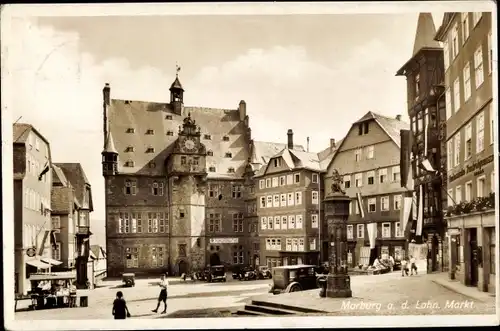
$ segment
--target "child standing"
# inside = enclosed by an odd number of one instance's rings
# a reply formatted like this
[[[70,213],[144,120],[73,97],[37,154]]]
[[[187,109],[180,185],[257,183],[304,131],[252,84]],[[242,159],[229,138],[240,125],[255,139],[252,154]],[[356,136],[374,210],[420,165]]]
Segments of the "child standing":
[[[405,259],[407,258],[403,258],[401,262],[401,264],[402,276],[404,277],[406,273],[406,276],[410,275],[408,273],[408,261]]]
[[[116,295],[116,298],[113,303],[113,307],[112,314],[114,315],[114,319],[126,319],[126,318],[131,316],[129,312],[127,307],[126,302],[123,298],[123,293],[119,290]]]
[[[417,273],[416,260],[413,256],[410,256],[410,266],[411,270],[410,275],[413,275],[413,271],[415,271],[415,275],[419,274]]]

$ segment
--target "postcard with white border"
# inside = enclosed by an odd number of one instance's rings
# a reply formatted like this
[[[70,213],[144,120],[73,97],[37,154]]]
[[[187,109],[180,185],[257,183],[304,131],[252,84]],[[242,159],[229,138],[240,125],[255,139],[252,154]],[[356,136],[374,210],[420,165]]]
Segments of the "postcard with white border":
[[[498,326],[498,113],[497,10],[493,1],[380,2],[298,2],[126,4],[6,5],[1,8],[1,38],[2,208],[5,329],[12,330],[57,330],[389,327],[394,326]]]

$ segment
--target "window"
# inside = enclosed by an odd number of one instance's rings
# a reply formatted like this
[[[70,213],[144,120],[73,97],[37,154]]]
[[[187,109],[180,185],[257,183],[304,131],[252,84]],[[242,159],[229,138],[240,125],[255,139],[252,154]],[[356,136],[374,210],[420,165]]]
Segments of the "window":
[[[396,222],[395,225],[395,237],[402,237],[404,236],[403,231],[402,227],[401,229],[401,224],[400,222]]]
[[[266,207],[270,208],[271,207],[273,206],[273,197],[270,195],[266,197]]]
[[[281,227],[281,217],[279,216],[274,216],[274,229],[278,229],[278,231]]]
[[[319,202],[319,195],[318,191],[312,191],[312,204],[318,204]]]
[[[369,199],[368,200],[368,212],[370,212],[371,213],[376,212],[376,198],[371,198]]]
[[[455,135],[454,138],[454,166],[458,166],[460,162],[460,156],[461,138],[461,134],[459,130]]]
[[[295,205],[301,205],[302,203],[302,192],[295,192]]]
[[[281,216],[281,229],[286,230],[288,227],[288,220],[287,216]]]
[[[278,177],[273,177],[272,180],[272,187],[278,187],[279,182],[278,181]]]
[[[223,141],[229,141],[229,137],[228,136],[224,136],[223,139]]]
[[[384,211],[388,211],[389,209],[389,197],[387,196],[383,197],[381,197],[381,210]]]
[[[311,228],[318,228],[318,214],[311,214]]]
[[[158,227],[158,220],[159,212],[158,214],[153,212],[154,213],[148,212],[148,233],[158,233],[159,228]]]
[[[159,183],[155,181],[152,186],[152,194],[155,196],[162,196],[163,194],[163,182],[159,182]]]
[[[364,238],[364,224],[357,224],[357,238],[360,239]]]
[[[273,229],[274,227],[274,225],[273,220],[274,220],[272,216],[269,216],[267,219],[268,225],[268,229]]]
[[[419,98],[420,94],[420,75],[418,74],[417,73],[414,80],[415,92],[415,100],[417,100]]]
[[[454,92],[454,98],[453,102],[454,106],[454,110],[455,114],[460,108],[460,82],[459,77],[457,77],[454,82],[453,88]]]
[[[241,198],[242,194],[242,186],[240,185],[233,185],[232,188],[232,198],[235,199]]]
[[[367,181],[368,185],[373,185],[374,183],[375,172],[373,171],[369,171],[367,174]]]
[[[286,241],[286,251],[292,251],[292,238],[287,238]]]
[[[477,137],[476,142],[476,153],[482,152],[484,149],[485,144],[484,143],[484,112],[482,112],[477,115],[476,120],[476,133]]]
[[[52,230],[54,230],[56,232],[60,232],[61,225],[60,222],[60,216],[52,216],[51,218],[52,226]]]
[[[472,153],[472,123],[468,123],[465,128],[465,141],[466,139],[465,146],[465,160],[469,159],[471,157]]]
[[[345,175],[343,179],[344,187],[345,189],[350,188],[350,181],[351,177],[350,175],[346,175],[346,177]]]
[[[489,61],[488,71],[490,75],[492,73],[493,65],[493,57],[492,42],[491,37],[492,39],[492,34],[491,29],[488,34],[488,57]]]
[[[55,249],[53,246],[52,251],[52,259],[60,261],[61,259],[61,243],[57,241]]]
[[[244,262],[244,252],[242,250],[238,250],[233,252],[233,264],[243,264]]]
[[[309,250],[313,251],[316,250],[316,238],[310,238],[309,241]],[[299,245],[300,247],[300,244]]]
[[[465,184],[465,201],[470,202],[472,199],[472,181],[470,181]]]
[[[167,230],[166,232],[168,219],[168,214],[163,212],[159,212],[158,214],[157,212],[158,227],[159,232],[162,233],[168,232]]]
[[[162,267],[164,264],[164,254],[163,247],[161,246],[151,246],[151,251],[152,267]],[[182,249],[185,257],[185,245],[187,244],[179,244],[179,253],[180,257]],[[181,245],[184,245],[184,248],[181,248]]]
[[[353,225],[347,225],[347,239],[352,239],[354,238],[353,233]]]
[[[233,214],[233,232],[243,232],[244,225],[243,224],[243,214],[241,213],[237,213]]]
[[[471,95],[471,91],[470,72],[470,62],[467,62],[463,69],[464,90],[464,101],[467,102]]]
[[[319,178],[318,174],[312,174],[312,183],[317,183],[319,182]]]
[[[373,159],[374,157],[374,146],[368,146],[367,149],[367,159]]]
[[[212,150],[208,150],[207,152],[207,156],[213,156],[214,155]]]
[[[174,132],[170,130],[166,132],[166,135],[169,136],[173,136],[174,134]]]
[[[280,207],[286,207],[287,203],[286,205],[287,201],[286,198],[286,194],[281,194],[280,197]]]
[[[146,150],[146,153],[154,153],[155,151],[156,150],[152,147],[148,147]]]
[[[486,193],[485,187],[486,189],[485,180],[485,176],[482,176],[477,179],[477,197],[484,197]]]
[[[451,138],[447,143],[447,169],[452,169],[453,167],[453,146],[454,148],[453,142],[453,138]]]
[[[209,232],[221,232],[222,228],[221,219],[220,214],[216,213],[210,213],[208,219],[208,226]]]
[[[385,168],[383,168],[378,170],[379,174],[379,182],[382,183],[383,183],[387,181],[387,169]]]
[[[209,168],[209,172],[216,172],[216,167],[214,166],[210,166]]]
[[[455,189],[455,203],[458,204],[462,201],[462,193],[461,186],[457,186]]]
[[[396,167],[392,167],[392,181],[395,182],[399,182],[400,180],[400,170],[399,166],[394,166]]]
[[[462,42],[464,45],[469,36],[469,18],[468,20],[469,13],[467,12],[463,13],[462,14],[462,37],[463,37]]]
[[[355,186],[358,187],[362,187],[362,173],[359,173],[355,174]]]
[[[362,151],[361,149],[357,149],[356,151],[355,149],[355,160],[356,162],[360,162],[361,160]]]
[[[215,197],[219,197],[219,185],[217,184],[208,184],[208,191],[209,197],[213,198]]]
[[[444,65],[444,69],[447,70],[449,66],[450,62],[449,44],[448,39],[449,38],[446,38],[443,43],[443,47]]]
[[[293,175],[289,174],[291,175],[287,175],[286,177],[286,181],[287,185],[289,185],[293,184]]]
[[[226,152],[225,155],[226,158],[232,158],[232,153],[228,152]]]
[[[446,119],[448,119],[451,117],[452,113],[452,109],[451,94],[450,88],[447,88],[445,93],[446,111]]]
[[[454,205],[453,200],[453,189],[449,189],[447,192],[447,206],[449,207]]]
[[[133,146],[129,146],[126,148],[126,152],[134,152],[134,147]]]
[[[495,173],[493,170],[490,176],[490,192],[495,192],[495,181],[496,183],[495,177]]]
[[[288,206],[293,206],[294,204],[294,193],[287,193]]]
[[[300,183],[300,174],[295,174],[294,177],[294,183]]]
[[[482,17],[482,12],[473,12],[473,26],[475,27],[478,23]]]
[[[267,228],[267,218],[265,217],[261,217],[261,228],[262,230],[266,230]]]
[[[400,210],[401,208],[402,195],[394,195],[394,207],[393,205],[394,210]]]
[[[296,228],[298,229],[302,229],[303,227],[303,216],[299,214],[300,215],[296,215]]]
[[[265,181],[263,180],[259,180],[259,189],[264,189],[265,187]]]
[[[154,134],[154,130],[153,129],[149,129],[146,131],[146,135],[153,135]]]
[[[288,218],[288,228],[290,229],[294,229],[296,228],[295,223],[295,216],[293,215],[289,215]]]
[[[277,158],[275,159],[274,160],[274,167],[281,167],[281,159]]]
[[[475,78],[475,85],[476,89],[480,87],[484,81],[483,62],[482,45],[480,45],[474,54],[474,58]]]
[[[211,140],[211,135],[209,134],[204,134],[204,139],[207,140]]]
[[[134,167],[135,165],[134,161],[130,160],[129,160],[125,162],[124,166],[127,167]]]
[[[383,223],[382,226],[382,237],[385,238],[390,238],[391,236],[391,223]]]
[[[271,180],[272,179],[268,178],[266,180],[266,188],[270,188],[271,186]]]
[[[185,257],[187,254],[186,246],[188,245],[184,244],[178,244],[178,251],[179,257]]]
[[[280,179],[280,186],[285,186],[286,184],[286,176],[281,176]]]
[[[451,33],[452,43],[452,59],[455,59],[457,56],[459,52],[458,30],[458,26],[456,23],[453,28]]]
[[[280,195],[276,194],[273,197],[273,207],[279,207],[280,203]]]
[[[281,250],[281,239],[277,238],[267,238],[266,241],[266,250],[272,250],[277,251]]]
[[[302,251],[306,250],[304,248],[305,245],[303,237],[302,239],[301,237],[298,241],[298,251]]]
[[[125,181],[125,194],[128,195],[136,195],[137,193],[137,182],[136,180],[132,180],[128,179],[126,180]]]

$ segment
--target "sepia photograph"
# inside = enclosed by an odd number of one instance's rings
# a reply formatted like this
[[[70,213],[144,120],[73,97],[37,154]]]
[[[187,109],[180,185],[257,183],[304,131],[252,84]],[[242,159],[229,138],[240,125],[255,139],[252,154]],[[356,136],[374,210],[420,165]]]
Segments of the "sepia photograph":
[[[420,1],[412,2],[384,2],[99,4],[45,5],[14,4],[1,6],[1,68],[2,208],[5,329],[12,330],[255,328],[498,325],[498,143],[498,110],[497,13],[494,1]]]

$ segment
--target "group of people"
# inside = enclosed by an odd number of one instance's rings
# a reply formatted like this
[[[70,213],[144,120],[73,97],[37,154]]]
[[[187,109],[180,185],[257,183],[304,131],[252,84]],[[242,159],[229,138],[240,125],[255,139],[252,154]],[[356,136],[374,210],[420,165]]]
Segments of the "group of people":
[[[114,319],[125,319],[131,317],[131,315],[129,311],[125,300],[121,291],[117,291],[116,298],[113,303],[112,315],[114,316]],[[159,284],[160,288],[160,293],[158,298],[158,302],[156,308],[151,311],[157,313],[161,303],[163,302],[164,308],[161,314],[166,314],[167,308],[167,292],[169,284],[168,280],[166,278],[166,274],[162,274]]]
[[[418,274],[416,263],[416,259],[412,256],[410,254],[410,258],[408,262],[408,260],[404,258],[401,260],[401,264],[402,276],[409,276],[413,275],[413,272],[415,272],[415,274]]]

